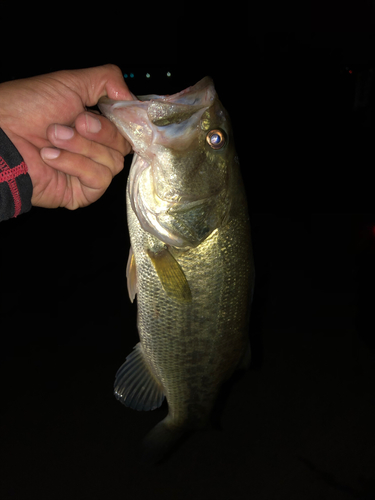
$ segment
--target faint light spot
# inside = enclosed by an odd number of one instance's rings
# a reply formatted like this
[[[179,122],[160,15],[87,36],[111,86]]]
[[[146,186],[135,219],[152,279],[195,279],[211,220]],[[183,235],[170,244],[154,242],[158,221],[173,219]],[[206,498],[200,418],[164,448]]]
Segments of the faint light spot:
[[[167,72],[167,77],[171,77],[172,76],[171,72]]]
[[[151,76],[148,72],[146,75],[146,78],[150,78]]]
[[[132,73],[130,73],[130,78],[134,78],[135,75]]]
[[[125,73],[124,76],[125,79],[129,77],[129,75]]]

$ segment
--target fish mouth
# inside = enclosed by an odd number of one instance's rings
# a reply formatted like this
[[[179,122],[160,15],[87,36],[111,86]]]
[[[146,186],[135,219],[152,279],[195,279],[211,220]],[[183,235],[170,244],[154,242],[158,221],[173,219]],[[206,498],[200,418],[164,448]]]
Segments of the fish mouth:
[[[216,93],[214,86],[213,80],[207,76],[194,85],[176,94],[169,96],[140,96],[139,99],[145,101],[147,97],[153,97],[149,100],[162,100],[166,102],[177,104],[190,106],[199,105],[204,105],[214,100]]]
[[[139,96],[137,101],[116,101],[103,96],[99,101],[98,105],[101,112],[112,121],[113,121],[122,134],[131,144],[135,153],[147,157],[147,149],[153,144],[159,144],[167,147],[172,142],[175,149],[184,149],[192,142],[195,128],[199,125],[202,115],[213,103],[216,97],[216,92],[211,77],[205,77],[195,85],[171,96],[163,96],[155,95]]]

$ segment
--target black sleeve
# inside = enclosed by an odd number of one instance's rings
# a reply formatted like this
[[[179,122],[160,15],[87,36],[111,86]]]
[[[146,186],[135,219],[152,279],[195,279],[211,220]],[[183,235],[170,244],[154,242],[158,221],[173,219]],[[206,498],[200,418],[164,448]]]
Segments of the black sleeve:
[[[2,129],[0,127],[0,221],[15,217],[30,210],[32,193],[33,189],[31,179],[28,173],[28,168],[18,151]]]

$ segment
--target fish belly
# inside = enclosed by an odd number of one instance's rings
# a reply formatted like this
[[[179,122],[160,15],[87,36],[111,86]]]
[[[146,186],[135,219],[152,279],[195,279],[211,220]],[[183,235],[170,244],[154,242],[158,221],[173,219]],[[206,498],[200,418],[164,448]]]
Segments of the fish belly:
[[[152,371],[162,386],[169,405],[169,418],[176,427],[197,428],[205,425],[221,385],[233,373],[247,349],[248,341],[247,329],[252,287],[250,277],[253,270],[248,219],[246,205],[230,218],[225,226],[216,230],[197,248],[187,250],[169,249],[183,270],[189,284],[192,296],[191,302],[179,303],[168,297],[163,288],[147,251],[164,248],[164,244],[141,228],[127,195],[128,226],[135,260],[137,277],[138,328],[143,352]]]

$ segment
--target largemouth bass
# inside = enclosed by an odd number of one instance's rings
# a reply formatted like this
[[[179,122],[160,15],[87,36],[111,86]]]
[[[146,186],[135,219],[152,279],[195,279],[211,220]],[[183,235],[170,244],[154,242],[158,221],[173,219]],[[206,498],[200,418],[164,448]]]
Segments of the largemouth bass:
[[[194,86],[172,96],[145,96],[133,101],[114,101],[103,97],[99,102],[100,111],[113,122],[132,145],[135,152],[127,185],[127,213],[131,244],[127,270],[128,289],[131,302],[137,295],[139,343],[119,370],[115,382],[115,395],[124,405],[137,410],[154,410],[167,398],[169,414],[150,432],[145,441],[146,456],[153,461],[159,460],[185,431],[206,426],[220,387],[238,368],[247,366],[250,361],[250,347],[247,329],[254,282],[254,271],[247,204],[229,117],[219,100],[211,78],[206,77]]]

